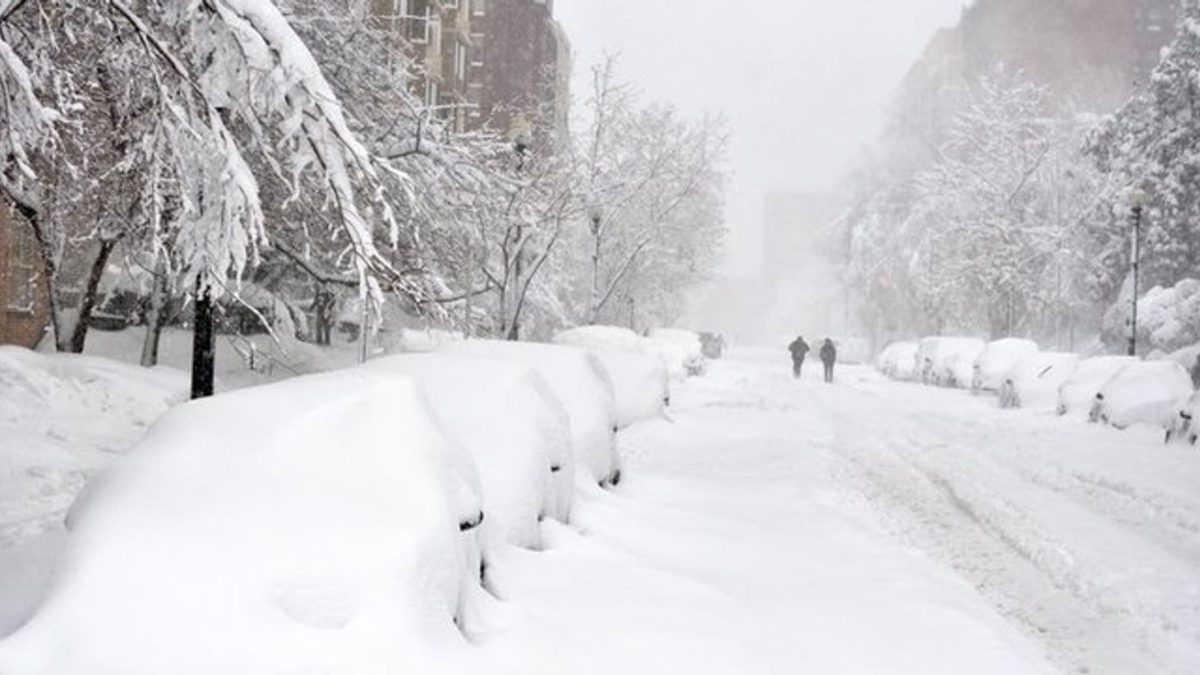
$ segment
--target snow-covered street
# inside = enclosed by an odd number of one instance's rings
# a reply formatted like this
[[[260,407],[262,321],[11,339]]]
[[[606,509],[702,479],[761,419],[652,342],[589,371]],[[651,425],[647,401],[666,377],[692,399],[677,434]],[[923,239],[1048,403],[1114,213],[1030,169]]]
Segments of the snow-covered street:
[[[819,673],[1189,673],[1200,667],[1200,464],[1193,449],[1163,445],[1152,430],[1117,431],[1053,417],[997,409],[994,399],[886,380],[866,367],[844,367],[833,387],[820,383],[816,369],[793,381],[784,354],[743,350],[677,389],[670,419],[640,423],[619,438],[627,475],[617,490],[582,495],[570,526],[544,521],[544,551],[507,548],[488,567],[488,589],[500,600],[483,602],[469,635],[472,645],[446,657],[448,672]],[[30,564],[53,556],[61,536],[52,532],[0,550],[0,575],[27,584],[42,581]],[[27,605],[36,590],[26,587],[0,596]]]

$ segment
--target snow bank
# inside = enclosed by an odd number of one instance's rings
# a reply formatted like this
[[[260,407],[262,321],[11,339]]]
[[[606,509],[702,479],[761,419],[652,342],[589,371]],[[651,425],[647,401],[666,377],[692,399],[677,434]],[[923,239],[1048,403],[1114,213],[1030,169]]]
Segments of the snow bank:
[[[888,345],[876,359],[876,368],[885,375],[893,379],[902,380],[913,380],[917,373],[917,358],[919,347],[917,342],[896,342]]]
[[[998,391],[1009,373],[1025,358],[1040,351],[1038,345],[1031,340],[1008,338],[990,342],[983,350],[975,361],[971,387],[973,391]]]
[[[1121,369],[1102,386],[1098,394],[1091,414],[1092,418],[1119,428],[1125,428],[1137,424],[1145,424],[1169,428],[1173,426],[1179,402],[1193,393],[1190,378],[1185,370],[1176,363],[1160,362],[1134,362]]]
[[[1200,436],[1200,390],[1177,405],[1171,425],[1168,430],[1168,441],[1174,441],[1186,443],[1192,445],[1196,445]]]
[[[601,485],[614,483],[620,479],[620,465],[615,446],[616,419],[614,386],[610,377],[597,357],[580,348],[559,345],[481,340],[468,340],[443,347],[444,352],[516,362],[532,367],[541,375],[565,407],[571,424],[573,453],[576,464],[576,478],[588,478]]]
[[[675,329],[658,329],[650,333],[649,337],[664,360],[671,377],[678,378],[702,375],[706,368],[706,361],[703,352],[702,342],[698,334],[690,331]]]
[[[403,353],[426,353],[433,352],[450,343],[461,341],[465,338],[462,333],[435,329],[401,329],[392,351]]]
[[[567,522],[573,494],[573,463],[570,453],[570,423],[564,408],[541,376],[528,366],[507,362],[446,354],[423,354],[391,357],[370,362],[364,367],[368,372],[406,375],[417,381],[448,435],[462,443],[473,459],[480,475],[486,518],[483,529],[487,538],[530,548],[541,547],[539,520],[547,516]]]
[[[975,361],[986,345],[981,339],[960,337],[931,337],[920,340],[917,358],[921,381],[926,384],[964,388],[969,386],[973,378]]]
[[[1001,407],[1012,408],[1022,408],[1039,411],[1053,411],[1057,409],[1059,389],[1074,373],[1082,358],[1075,354],[1055,352],[1038,352],[1026,356],[1009,372],[999,390]]]
[[[148,369],[94,357],[69,354],[40,354],[20,347],[0,346],[0,426],[19,426],[47,431],[53,418],[94,416],[113,425],[146,426],[173,405],[186,399],[190,382],[183,372],[163,367]]]
[[[594,354],[602,363],[613,381],[618,426],[623,429],[635,423],[660,416],[670,399],[668,373],[651,342],[626,329],[598,326],[573,329],[556,334],[554,343],[581,347]]]
[[[421,672],[464,643],[454,621],[463,619],[478,582],[476,527],[482,512],[468,457],[454,454],[410,381],[354,372],[296,379],[177,407],[157,422],[140,445],[90,486],[75,511],[74,529],[63,571],[48,599],[31,622],[0,646],[0,672],[76,674],[371,672]]]
[[[1061,415],[1086,416],[1090,413],[1097,394],[1108,380],[1119,371],[1130,364],[1139,362],[1137,358],[1125,356],[1100,356],[1081,361],[1075,371],[1061,386],[1059,390],[1057,412]]]

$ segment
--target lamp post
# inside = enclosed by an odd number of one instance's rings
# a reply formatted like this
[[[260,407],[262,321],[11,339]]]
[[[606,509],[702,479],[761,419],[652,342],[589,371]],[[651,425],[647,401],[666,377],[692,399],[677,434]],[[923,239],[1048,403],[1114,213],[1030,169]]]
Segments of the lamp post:
[[[1128,348],[1128,356],[1137,356],[1138,307],[1140,279],[1141,231],[1143,215],[1147,199],[1146,193],[1142,189],[1134,188],[1127,192],[1132,214],[1133,228],[1131,251],[1131,264],[1133,279],[1132,297],[1131,326]]]
[[[593,203],[587,211],[591,226],[590,230],[593,238],[592,265],[592,276],[589,315],[589,323],[594,324],[599,321],[600,286],[601,233],[604,217],[603,207],[597,203]]]

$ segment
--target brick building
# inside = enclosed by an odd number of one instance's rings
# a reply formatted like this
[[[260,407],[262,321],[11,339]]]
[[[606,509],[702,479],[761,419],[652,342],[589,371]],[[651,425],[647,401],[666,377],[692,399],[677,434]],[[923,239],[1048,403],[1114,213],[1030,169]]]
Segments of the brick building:
[[[36,243],[26,227],[15,221],[7,206],[0,202],[0,344],[14,344],[32,347],[41,339],[48,322],[48,315],[45,288],[40,279],[41,265]]]
[[[567,137],[570,102],[569,85],[572,65],[570,43],[560,24],[553,18],[553,0],[486,0],[486,6],[474,20],[473,37],[477,50],[472,66],[472,76],[477,81],[472,93],[477,124],[505,132],[513,132],[528,124],[541,139],[562,142]]]
[[[506,134],[526,125],[561,137],[566,133],[569,108],[568,91],[571,63],[569,41],[553,17],[552,0],[376,0],[375,13],[397,37],[397,48],[406,52],[416,65],[412,89],[443,118],[452,120],[455,131],[486,127]]]

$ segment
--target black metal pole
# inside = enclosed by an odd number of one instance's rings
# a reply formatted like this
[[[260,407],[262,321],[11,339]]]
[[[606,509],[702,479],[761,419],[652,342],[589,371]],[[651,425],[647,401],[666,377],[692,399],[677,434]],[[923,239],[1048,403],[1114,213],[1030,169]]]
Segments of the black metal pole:
[[[215,350],[214,331],[214,316],[211,289],[204,284],[202,280],[197,280],[193,327],[193,341],[191,395],[192,400],[212,396],[214,391]]]
[[[1134,230],[1132,248],[1133,295],[1132,302],[1131,328],[1128,351],[1128,356],[1137,356],[1138,304],[1140,290],[1140,233],[1143,207],[1139,205],[1133,208],[1134,222]]]

